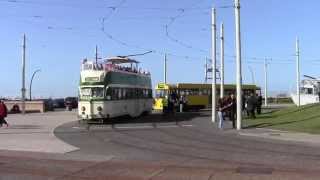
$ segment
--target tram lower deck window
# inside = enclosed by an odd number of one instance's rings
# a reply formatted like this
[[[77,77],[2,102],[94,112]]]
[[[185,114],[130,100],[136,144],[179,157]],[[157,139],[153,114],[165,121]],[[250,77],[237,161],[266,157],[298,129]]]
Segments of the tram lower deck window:
[[[95,87],[91,89],[92,95],[92,97],[100,97],[98,98],[104,97],[104,88],[100,87]]]

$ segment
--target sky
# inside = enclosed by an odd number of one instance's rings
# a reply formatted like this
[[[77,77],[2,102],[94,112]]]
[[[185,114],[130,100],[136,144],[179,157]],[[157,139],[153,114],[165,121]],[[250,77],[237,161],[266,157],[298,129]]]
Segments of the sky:
[[[54,97],[76,96],[78,91],[80,63],[84,58],[94,58],[95,45],[98,46],[99,57],[103,58],[116,55],[124,55],[140,53],[152,50],[153,52],[143,56],[137,56],[136,59],[141,62],[141,66],[151,72],[153,86],[163,81],[163,65],[164,53],[168,53],[168,82],[173,83],[181,82],[204,83],[204,60],[211,57],[211,7],[216,7],[218,28],[223,21],[225,28],[225,83],[235,83],[235,33],[233,1],[227,0],[96,0],[0,0],[0,68],[0,96],[20,97],[21,84],[22,38],[25,33],[27,38],[26,51],[26,85],[28,94],[30,79],[33,72],[38,69],[42,70],[36,74],[33,83],[32,92],[35,97]],[[319,46],[320,39],[318,22],[320,15],[317,8],[320,2],[316,0],[305,2],[294,0],[241,0],[241,26],[243,83],[248,84],[255,83],[264,89],[264,59],[268,58],[268,90],[274,92],[289,92],[294,90],[296,77],[295,54],[295,39],[299,36],[301,52],[301,75],[319,76],[320,61]],[[219,41],[217,41],[217,51],[220,52]]]

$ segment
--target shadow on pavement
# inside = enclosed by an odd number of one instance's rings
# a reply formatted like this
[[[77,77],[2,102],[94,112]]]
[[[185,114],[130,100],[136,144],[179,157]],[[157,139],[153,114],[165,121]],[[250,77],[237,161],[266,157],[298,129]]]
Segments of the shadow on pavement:
[[[159,113],[155,113],[148,115],[143,115],[139,117],[133,118],[128,116],[124,116],[110,119],[106,121],[103,122],[103,124],[124,124],[131,123],[129,124],[152,123],[161,123],[176,122],[189,121],[197,117],[205,117],[210,115],[205,115],[198,112],[185,112],[185,113],[165,114]],[[102,124],[102,122],[96,122],[95,122],[92,121],[87,123],[91,124]]]

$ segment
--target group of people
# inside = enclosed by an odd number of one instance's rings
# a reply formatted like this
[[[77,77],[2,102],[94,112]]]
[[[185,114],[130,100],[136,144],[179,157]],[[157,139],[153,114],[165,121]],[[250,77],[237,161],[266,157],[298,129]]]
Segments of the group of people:
[[[234,95],[235,94],[231,94],[227,97],[219,98],[218,101],[217,106],[219,121],[219,128],[223,128],[223,122],[226,117],[228,117],[231,122],[232,120],[232,125],[234,129],[236,126],[235,119],[236,121],[236,99]]]
[[[139,69],[132,67],[134,68],[123,66],[111,64],[106,64],[105,67],[106,65],[105,69],[110,70],[115,70],[129,72],[133,73],[137,73],[146,75],[150,75],[150,72],[143,70],[140,68]]]
[[[232,124],[233,128],[236,128],[236,108],[237,110],[236,99],[234,95],[235,94],[231,94],[227,97],[219,98],[218,101],[217,105],[217,109],[219,121],[219,128],[223,129],[223,121],[228,117],[231,122],[232,120]],[[255,113],[257,110],[257,114],[261,114],[262,98],[262,96],[260,96],[256,95],[252,93],[248,96],[242,96],[242,110],[244,114],[251,118],[256,118]]]
[[[89,63],[88,65],[88,60],[86,59],[84,59],[82,63],[84,65],[85,65],[83,69],[86,70],[102,70],[111,71],[115,70],[129,72],[133,73],[137,73],[146,75],[150,75],[150,72],[145,70],[143,70],[140,68],[138,69],[134,67],[131,67],[119,65],[108,63]]]
[[[182,95],[179,97],[177,93],[174,90],[171,94],[162,100],[165,101],[161,104],[163,104],[163,112],[166,113],[175,113],[178,108],[180,112],[186,111],[187,107],[187,100],[186,96]]]
[[[262,100],[262,96],[260,95],[256,95],[252,93],[248,96],[242,96],[242,109],[247,116],[251,118],[256,118],[255,114],[261,114]]]

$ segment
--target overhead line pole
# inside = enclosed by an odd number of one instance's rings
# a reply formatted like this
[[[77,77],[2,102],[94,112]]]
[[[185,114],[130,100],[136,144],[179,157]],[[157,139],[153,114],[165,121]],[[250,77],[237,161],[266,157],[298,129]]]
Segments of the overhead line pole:
[[[296,89],[297,87],[296,91],[298,99],[298,104],[296,105],[300,106],[301,105],[300,102],[301,104],[300,99],[301,101],[300,96],[300,54],[299,43],[299,39],[300,38],[296,37],[296,82],[297,80],[296,85],[297,86]]]
[[[21,106],[22,114],[25,114],[25,97],[26,93],[25,82],[25,60],[26,54],[25,56],[26,46],[26,36],[24,33],[23,38],[23,43],[22,48],[23,46],[22,55],[22,87],[21,92],[22,97],[21,98],[22,104]]]
[[[242,114],[242,97],[241,99],[242,94],[241,90],[242,86],[241,61],[241,41],[240,22],[240,0],[235,0],[235,17],[236,37],[236,88],[237,114],[237,121],[236,126],[237,124],[237,130],[241,130]]]
[[[165,54],[164,57],[164,75],[163,73],[164,78],[164,82],[166,85],[167,81],[167,54]]]
[[[268,81],[267,76],[267,58],[265,58],[264,63],[264,74],[265,82],[264,93],[264,97],[265,101],[264,102],[265,106],[268,106],[268,90],[267,86],[268,84],[267,79]]]
[[[212,93],[211,91],[212,97],[212,122],[215,122],[216,120],[216,12],[215,8],[212,8],[212,53],[211,51],[212,59]]]
[[[220,36],[220,41],[221,45],[220,52],[221,50],[220,55],[220,79],[221,77],[220,86],[220,97],[223,98],[224,96],[224,25],[225,24],[221,23]]]
[[[208,75],[208,66],[207,57],[205,57],[205,83],[207,83]]]
[[[251,73],[252,80],[252,84],[255,85],[255,81],[253,69],[252,70],[251,66],[248,66],[249,69]]]

